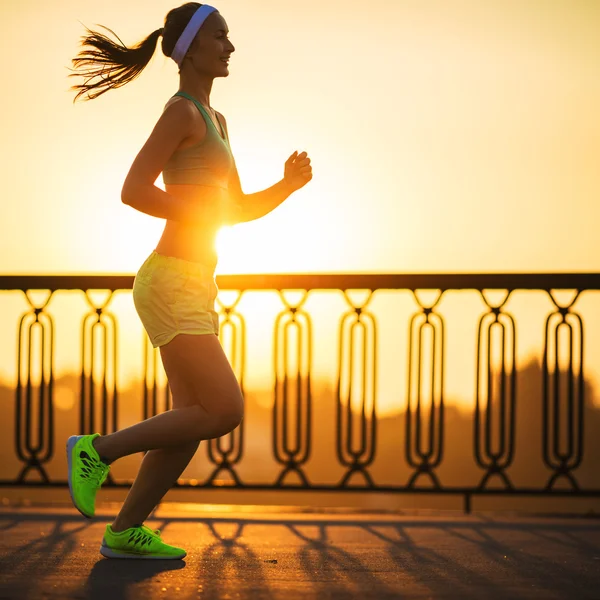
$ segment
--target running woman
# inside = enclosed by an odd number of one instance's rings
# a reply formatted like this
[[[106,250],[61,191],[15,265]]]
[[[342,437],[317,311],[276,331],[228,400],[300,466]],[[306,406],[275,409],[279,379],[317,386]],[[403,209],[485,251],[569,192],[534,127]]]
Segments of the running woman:
[[[159,531],[149,528],[143,523],[180,476],[198,449],[200,441],[224,436],[236,428],[243,419],[244,401],[238,382],[219,341],[219,323],[214,303],[218,291],[214,274],[217,262],[215,246],[217,232],[222,226],[251,221],[269,213],[312,179],[312,166],[306,152],[294,152],[285,162],[283,179],[265,191],[244,195],[230,146],[226,117],[211,107],[210,96],[214,79],[229,76],[228,63],[235,49],[230,40],[227,23],[216,7],[190,2],[168,12],[164,25],[134,47],[126,47],[111,29],[105,28],[120,42],[88,29],[71,76],[84,76],[84,82],[73,87],[77,98],[93,99],[136,78],[149,63],[161,38],[162,52],[179,66],[179,90],[167,102],[152,132],[135,159],[122,187],[121,202],[151,216],[167,220],[159,242],[136,274],[133,290],[134,305],[154,348],[158,346],[173,398],[173,409],[111,434],[71,435],[67,443],[69,491],[75,507],[87,518],[95,516],[95,495],[109,474],[110,465],[121,457],[140,452],[145,452],[136,478],[116,519],[106,526],[100,552],[107,558],[182,559],[187,551],[164,542]],[[153,185],[162,171],[166,192]]]

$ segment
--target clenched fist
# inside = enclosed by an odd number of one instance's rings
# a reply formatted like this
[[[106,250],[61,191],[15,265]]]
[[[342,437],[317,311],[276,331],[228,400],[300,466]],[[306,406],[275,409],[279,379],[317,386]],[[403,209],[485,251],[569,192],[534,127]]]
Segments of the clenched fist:
[[[312,179],[312,168],[310,165],[311,162],[306,152],[299,154],[296,150],[288,159],[285,163],[284,180],[288,186],[292,191],[296,191],[300,189]]]

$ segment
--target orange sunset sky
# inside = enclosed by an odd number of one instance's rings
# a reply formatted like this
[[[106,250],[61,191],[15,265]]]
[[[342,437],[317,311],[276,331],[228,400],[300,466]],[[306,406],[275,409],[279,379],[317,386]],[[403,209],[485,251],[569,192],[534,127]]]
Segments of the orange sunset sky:
[[[265,219],[223,232],[219,242],[221,258],[217,273],[344,271],[599,271],[598,215],[600,136],[600,3],[593,0],[511,0],[502,2],[474,0],[411,0],[329,1],[231,0],[214,4],[227,20],[235,48],[229,76],[215,81],[211,102],[228,120],[232,147],[246,194],[268,187],[282,178],[284,161],[295,150],[307,150],[313,163],[314,179]],[[162,25],[167,11],[180,4],[159,0],[34,2],[1,2],[0,62],[5,89],[0,117],[3,200],[0,206],[0,273],[134,273],[155,245],[164,223],[121,204],[120,191],[126,172],[178,84],[177,67],[159,51],[140,78],[95,100],[73,105],[67,74],[85,26],[107,25],[131,46]]]
[[[309,152],[314,179],[266,218],[224,230],[219,239],[220,261],[216,274],[278,272],[416,272],[599,271],[600,113],[600,3],[595,0],[368,0],[303,0],[231,0],[213,3],[227,20],[235,49],[227,78],[216,79],[210,103],[227,117],[233,151],[246,194],[264,189],[282,179],[285,160],[296,150]],[[121,186],[132,162],[178,84],[177,66],[159,51],[138,79],[93,101],[74,104],[68,74],[85,26],[107,25],[131,46],[162,25],[167,11],[181,3],[158,0],[62,0],[58,2],[0,2],[0,61],[5,88],[0,115],[3,200],[0,206],[0,274],[134,273],[156,245],[164,223],[120,203]],[[485,309],[480,299],[457,295],[443,308],[472,316],[468,329],[450,328],[450,345],[462,339],[464,353],[449,352],[448,385],[452,394],[473,394],[475,321]],[[520,304],[527,331],[519,339],[522,357],[539,351],[544,318],[553,308],[545,296],[532,294]],[[406,365],[407,318],[416,307],[407,295],[402,320],[383,333],[382,346],[396,350],[381,356],[381,368],[393,374]],[[0,377],[15,376],[14,331],[25,303],[14,293],[0,318],[9,335],[0,349]],[[592,364],[600,349],[600,313],[587,295],[580,303],[589,331],[585,348]],[[80,316],[63,326],[57,354],[74,356],[80,330]],[[141,341],[141,328],[128,294],[114,301],[128,315],[124,322]],[[264,345],[252,355],[269,373],[271,331],[256,334]],[[328,356],[315,354],[315,365],[322,366],[336,353],[327,347]],[[337,299],[335,318],[348,306]],[[268,325],[281,304],[273,301]],[[68,315],[68,306],[58,304],[56,310]]]

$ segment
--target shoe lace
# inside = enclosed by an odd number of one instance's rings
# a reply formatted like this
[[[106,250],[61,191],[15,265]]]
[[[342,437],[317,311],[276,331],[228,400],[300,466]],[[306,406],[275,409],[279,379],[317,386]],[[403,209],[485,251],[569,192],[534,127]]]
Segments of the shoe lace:
[[[110,470],[110,465],[104,465],[102,462],[100,467],[99,465],[90,476],[90,478],[99,488],[103,484],[107,477]]]
[[[146,526],[147,525],[143,525],[142,524],[141,529],[147,533],[149,532],[153,534],[158,536],[160,538],[161,536],[160,531],[159,529],[153,530]]]

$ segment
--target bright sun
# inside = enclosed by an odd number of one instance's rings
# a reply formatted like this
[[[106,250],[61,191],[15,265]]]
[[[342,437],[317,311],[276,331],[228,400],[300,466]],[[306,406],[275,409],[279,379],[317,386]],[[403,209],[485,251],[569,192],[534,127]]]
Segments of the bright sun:
[[[219,231],[216,242],[216,247],[218,254],[218,262],[217,273],[247,274],[252,273],[273,273],[288,272],[298,265],[293,265],[294,242],[285,222],[285,207],[277,208],[278,214],[276,218],[268,216],[264,218],[230,227],[224,227]]]
[[[262,223],[258,221],[250,225],[222,228],[218,234],[216,244],[219,258],[218,272],[223,272],[240,274],[274,272],[287,272],[290,268],[290,258],[285,246],[285,241],[282,230],[274,228],[272,223]]]

